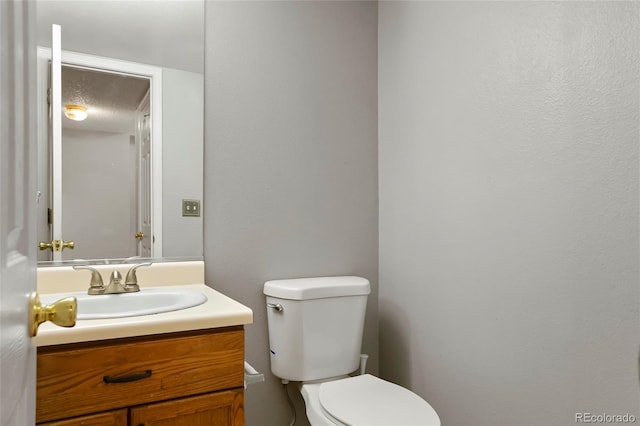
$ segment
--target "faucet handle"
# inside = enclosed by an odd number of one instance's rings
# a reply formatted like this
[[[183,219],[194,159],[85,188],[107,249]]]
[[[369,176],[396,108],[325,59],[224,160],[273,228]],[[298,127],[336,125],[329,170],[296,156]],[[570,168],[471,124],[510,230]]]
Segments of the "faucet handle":
[[[153,262],[148,262],[144,263],[138,264],[130,268],[130,269],[127,273],[125,281],[125,288],[127,288],[127,291],[139,291],[139,286],[138,284],[136,270],[141,267],[151,266]]]
[[[88,266],[73,266],[73,270],[87,270],[91,271],[91,275],[90,284],[88,291],[88,295],[104,294],[105,289],[102,277],[99,271],[92,267]]]

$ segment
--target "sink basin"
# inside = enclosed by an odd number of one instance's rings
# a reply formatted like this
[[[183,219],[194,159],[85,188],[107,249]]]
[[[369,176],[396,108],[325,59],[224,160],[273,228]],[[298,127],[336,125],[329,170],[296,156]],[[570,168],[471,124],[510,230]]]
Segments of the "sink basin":
[[[77,320],[83,320],[116,318],[147,315],[161,313],[185,309],[199,305],[207,301],[207,297],[202,293],[193,290],[161,289],[147,289],[142,288],[140,292],[130,293],[99,295],[89,295],[83,292],[48,295],[41,295],[42,303],[51,303],[63,297],[77,297]]]

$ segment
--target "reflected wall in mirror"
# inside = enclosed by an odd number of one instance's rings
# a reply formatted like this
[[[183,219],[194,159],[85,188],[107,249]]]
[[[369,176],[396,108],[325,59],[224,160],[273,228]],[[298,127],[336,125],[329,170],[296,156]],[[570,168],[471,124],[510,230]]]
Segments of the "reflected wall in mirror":
[[[49,48],[51,41],[51,24],[62,25],[62,50],[159,67],[162,71],[162,125],[161,129],[162,153],[161,204],[153,209],[153,213],[162,218],[158,233],[161,237],[161,252],[154,253],[154,257],[173,258],[178,257],[201,258],[203,245],[202,217],[182,216],[182,199],[202,200],[204,29],[204,1],[114,1],[102,0],[68,1],[38,1],[38,45]],[[118,94],[117,79],[93,69],[94,74],[82,74],[89,71],[65,67],[63,73],[74,80],[69,91],[78,101],[63,97],[63,105],[83,102],[93,96],[83,93],[83,81],[111,96],[111,123],[94,119],[91,129],[89,119],[78,123],[63,117],[63,142],[63,198],[65,202],[62,217],[64,240],[76,240],[76,251],[63,250],[63,259],[120,259],[136,255],[145,255],[134,236],[140,229],[137,206],[140,192],[130,169],[138,169],[140,162],[134,131],[111,128],[122,114],[115,107],[125,101],[124,97],[138,98],[143,89],[124,89],[124,94]],[[47,214],[50,170],[47,134],[39,140],[39,190],[43,193],[39,205],[38,241],[51,240]],[[82,213],[80,206],[91,204],[98,211]],[[38,116],[47,121],[48,108],[45,102]],[[51,260],[49,251],[40,253],[39,261]],[[107,139],[116,134],[121,135],[116,143],[107,144]],[[107,193],[121,201],[114,204],[106,198]],[[140,117],[141,106],[138,102],[133,115]],[[110,153],[105,150],[107,145],[120,150]],[[41,123],[40,128],[47,132],[47,123]],[[113,169],[122,169],[122,174],[113,174]],[[81,174],[81,169],[90,172],[90,176]],[[91,233],[92,239],[83,242]],[[116,242],[106,244],[108,238]]]

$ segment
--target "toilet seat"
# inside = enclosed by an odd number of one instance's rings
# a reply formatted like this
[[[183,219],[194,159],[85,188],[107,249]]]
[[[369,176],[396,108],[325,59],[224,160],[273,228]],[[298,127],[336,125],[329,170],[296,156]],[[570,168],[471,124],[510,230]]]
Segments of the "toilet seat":
[[[402,387],[371,375],[367,374],[323,383],[319,386],[319,395],[320,405],[324,414],[338,425],[397,426],[419,425],[424,426],[440,426],[440,420],[434,409],[424,400],[414,393]]]

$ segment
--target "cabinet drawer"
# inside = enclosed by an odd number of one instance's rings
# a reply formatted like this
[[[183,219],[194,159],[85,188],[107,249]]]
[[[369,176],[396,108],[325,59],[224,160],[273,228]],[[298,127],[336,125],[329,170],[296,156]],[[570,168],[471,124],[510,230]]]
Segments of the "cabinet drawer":
[[[244,426],[244,416],[243,391],[240,389],[190,397],[131,408],[131,426],[138,426]]]
[[[39,348],[37,364],[36,421],[41,422],[97,412],[219,390],[242,387],[244,378],[244,332],[241,326],[217,330],[165,335]],[[137,379],[132,381],[107,383],[106,377],[113,379]]]
[[[127,409],[122,409],[120,410],[73,418],[71,419],[56,421],[49,423],[42,423],[37,426],[127,426]]]

